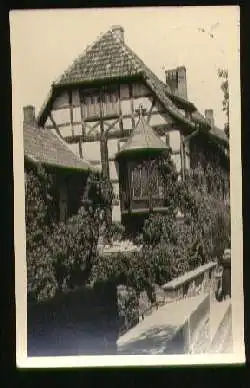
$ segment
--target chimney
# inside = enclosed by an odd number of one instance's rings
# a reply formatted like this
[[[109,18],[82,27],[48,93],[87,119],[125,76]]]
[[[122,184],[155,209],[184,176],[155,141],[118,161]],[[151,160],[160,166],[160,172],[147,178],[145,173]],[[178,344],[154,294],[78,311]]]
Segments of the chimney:
[[[166,82],[169,86],[172,92],[173,93],[187,100],[187,87],[186,72],[186,68],[183,66],[179,67],[175,68],[177,69],[167,70],[165,72]]]
[[[27,125],[31,125],[36,126],[35,108],[34,106],[30,105],[29,106],[25,106],[23,109],[23,123]]]
[[[205,117],[207,121],[208,121],[212,128],[214,127],[214,113],[212,109],[206,109],[205,112]]]
[[[113,28],[111,29],[112,33],[115,37],[116,38],[122,42],[124,43],[124,28],[122,26],[116,25],[111,27]]]

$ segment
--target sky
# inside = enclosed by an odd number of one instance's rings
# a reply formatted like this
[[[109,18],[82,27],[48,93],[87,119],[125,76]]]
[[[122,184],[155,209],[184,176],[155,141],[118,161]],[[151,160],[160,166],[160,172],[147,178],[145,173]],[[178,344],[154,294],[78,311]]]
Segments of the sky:
[[[10,15],[12,75],[13,94],[18,102],[17,113],[22,121],[22,109],[24,105],[34,105],[38,113],[49,92],[52,82],[60,76],[74,60],[80,54],[101,34],[105,32],[113,25],[123,25],[125,32],[125,41],[158,77],[164,81],[164,70],[184,65],[187,70],[188,99],[193,102],[202,113],[207,109],[214,109],[215,125],[223,128],[226,116],[222,110],[223,95],[217,73],[218,68],[230,68],[232,57],[232,51],[229,38],[236,32],[239,21],[239,11],[237,7],[202,7],[160,7],[120,9],[64,10],[49,10],[13,11]]]

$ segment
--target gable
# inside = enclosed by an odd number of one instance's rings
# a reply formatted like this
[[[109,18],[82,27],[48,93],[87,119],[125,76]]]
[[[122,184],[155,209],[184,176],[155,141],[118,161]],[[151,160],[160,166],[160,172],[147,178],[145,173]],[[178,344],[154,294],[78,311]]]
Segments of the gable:
[[[43,125],[49,108],[53,101],[55,95],[59,89],[61,90],[73,85],[80,85],[103,84],[109,82],[115,82],[119,83],[134,79],[143,80],[145,85],[156,95],[158,100],[169,116],[180,123],[187,134],[196,129],[196,123],[209,130],[211,125],[205,121],[202,115],[188,116],[182,110],[188,106],[185,102],[172,95],[170,88],[156,76],[134,52],[125,43],[122,37],[118,37],[113,28],[105,33],[86,49],[84,53],[76,59],[70,67],[54,82],[49,96],[38,118],[39,125]],[[211,131],[211,135],[215,139],[224,144],[228,144],[228,139],[224,136],[222,131],[216,129],[216,131]],[[134,89],[135,97],[141,95],[141,90],[142,84],[136,82]],[[122,99],[128,95],[128,91],[125,86],[121,92]],[[73,104],[78,104],[79,95],[75,94],[72,98]],[[67,104],[67,99],[65,94],[65,100],[61,100],[60,104]],[[188,109],[194,111],[194,107]]]

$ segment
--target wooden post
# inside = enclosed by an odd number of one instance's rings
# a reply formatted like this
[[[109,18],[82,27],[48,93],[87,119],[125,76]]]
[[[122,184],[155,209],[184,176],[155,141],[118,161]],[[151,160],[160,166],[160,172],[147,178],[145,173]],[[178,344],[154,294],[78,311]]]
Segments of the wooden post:
[[[105,132],[104,128],[103,115],[103,108],[102,103],[103,97],[103,93],[101,90],[100,95],[100,141],[100,150],[101,156],[102,170],[103,174],[105,177],[109,177],[109,165],[108,156],[107,141]]]
[[[152,112],[156,102],[156,99],[154,98],[153,97],[152,104],[148,113],[147,122],[149,124],[152,114]]]
[[[181,171],[183,181],[185,178],[185,170],[184,172],[185,166],[185,162],[184,145],[183,136],[184,135],[180,134],[180,148],[181,164]]]
[[[80,136],[79,143],[79,154],[82,159],[83,156],[83,150],[82,143],[86,141],[86,131],[85,120],[84,109],[83,107],[84,101],[81,97],[79,90],[78,89],[80,104],[80,111],[81,119],[82,135],[82,139]]]
[[[74,132],[73,119],[73,113],[72,98],[72,92],[71,89],[68,93],[69,98],[70,112],[70,122],[71,126],[72,136],[74,136]]]
[[[120,86],[118,92],[118,96],[119,112],[119,126],[122,136],[123,134],[123,121],[122,110],[121,105],[120,90]]]
[[[134,104],[133,95],[132,84],[129,84],[129,96],[131,108],[131,116],[132,126],[132,130],[134,130],[135,126],[134,111]]]

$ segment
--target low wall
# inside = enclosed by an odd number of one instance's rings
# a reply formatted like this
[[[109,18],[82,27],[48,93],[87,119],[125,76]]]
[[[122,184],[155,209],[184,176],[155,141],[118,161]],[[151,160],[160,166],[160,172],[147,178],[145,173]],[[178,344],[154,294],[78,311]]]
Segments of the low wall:
[[[165,294],[165,302],[169,302],[187,297],[199,295],[201,292],[208,293],[211,288],[211,286],[214,281],[217,264],[216,262],[211,262],[185,274],[169,282],[162,286]]]
[[[209,295],[199,295],[188,299],[183,299],[160,307],[134,327],[118,339],[118,354],[152,354],[185,354],[190,353],[200,322],[209,317],[210,303],[210,299]]]
[[[232,308],[231,303],[228,303],[221,320],[220,319],[219,324],[212,336],[211,340],[210,353],[222,353],[226,351],[231,351],[233,350],[232,335]],[[232,348],[227,349],[228,346]]]

